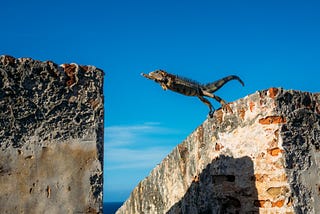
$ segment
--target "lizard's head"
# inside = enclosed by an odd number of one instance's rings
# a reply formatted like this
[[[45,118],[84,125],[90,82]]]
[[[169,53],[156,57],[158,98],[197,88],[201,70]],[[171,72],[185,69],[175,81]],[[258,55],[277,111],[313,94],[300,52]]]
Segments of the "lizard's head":
[[[148,74],[146,74],[142,73],[141,75],[149,79],[156,81],[156,82],[159,81],[163,80],[167,75],[167,74],[168,73],[163,70],[155,70],[157,71],[153,71]]]

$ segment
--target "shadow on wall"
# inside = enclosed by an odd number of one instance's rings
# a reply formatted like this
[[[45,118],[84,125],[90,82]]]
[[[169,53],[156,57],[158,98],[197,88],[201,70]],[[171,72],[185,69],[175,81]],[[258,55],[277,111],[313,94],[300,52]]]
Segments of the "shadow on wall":
[[[255,204],[258,200],[256,187],[255,184],[253,163],[251,159],[247,156],[240,158],[234,158],[222,155],[215,159],[202,171],[200,175],[195,177],[193,182],[184,196],[181,200],[171,207],[167,214],[187,214],[191,213],[196,214],[203,214],[250,213],[259,213],[258,207]]]

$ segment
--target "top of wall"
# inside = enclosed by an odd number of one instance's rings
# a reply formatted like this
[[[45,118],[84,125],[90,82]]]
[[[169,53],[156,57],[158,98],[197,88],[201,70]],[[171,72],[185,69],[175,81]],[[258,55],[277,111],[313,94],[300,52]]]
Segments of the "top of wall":
[[[83,138],[89,140],[95,139],[99,135],[98,141],[103,142],[103,134],[97,134],[103,130],[103,71],[93,66],[86,66],[74,64],[75,63],[58,65],[51,61],[40,61],[29,58],[16,58],[9,56],[0,56],[0,146],[3,150],[9,147],[20,148],[28,141],[40,143],[44,141],[59,141],[68,139]]]

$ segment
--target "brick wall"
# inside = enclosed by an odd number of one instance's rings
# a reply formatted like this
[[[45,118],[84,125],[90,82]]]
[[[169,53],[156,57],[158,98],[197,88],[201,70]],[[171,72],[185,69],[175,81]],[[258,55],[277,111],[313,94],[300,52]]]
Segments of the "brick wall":
[[[278,88],[271,88],[268,90],[260,91],[229,104],[233,112],[221,110],[216,111],[213,118],[209,118],[192,133],[167,156],[150,174],[147,178],[141,181],[124,204],[116,213],[251,213],[320,213],[319,181],[319,169],[320,157],[319,147],[320,137],[320,94],[315,94],[297,91],[289,91]]]

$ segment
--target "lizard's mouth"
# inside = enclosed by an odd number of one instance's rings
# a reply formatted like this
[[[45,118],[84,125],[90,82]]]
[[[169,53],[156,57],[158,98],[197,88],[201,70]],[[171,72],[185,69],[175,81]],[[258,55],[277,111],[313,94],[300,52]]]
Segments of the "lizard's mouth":
[[[146,74],[142,73],[140,74],[146,78],[156,81],[160,80],[161,78],[162,80],[162,76],[160,74],[153,72],[148,73],[150,74]]]
[[[141,73],[141,76],[147,77],[149,75],[147,74]]]

